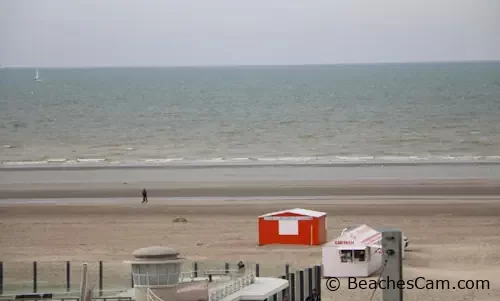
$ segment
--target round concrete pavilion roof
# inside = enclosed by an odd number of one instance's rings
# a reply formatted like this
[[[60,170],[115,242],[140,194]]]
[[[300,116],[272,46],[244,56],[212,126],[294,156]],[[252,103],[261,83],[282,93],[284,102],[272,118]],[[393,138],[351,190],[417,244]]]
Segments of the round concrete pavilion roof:
[[[132,255],[136,258],[144,258],[142,259],[151,258],[167,258],[176,259],[179,254],[179,252],[172,248],[160,246],[150,246],[152,247],[147,247],[138,249],[134,251]]]
[[[131,254],[135,257],[133,261],[126,261],[129,263],[150,262],[148,263],[161,263],[168,262],[181,261],[184,259],[177,256],[181,253],[176,250],[172,248],[161,246],[152,246],[150,247],[141,248],[136,250]]]

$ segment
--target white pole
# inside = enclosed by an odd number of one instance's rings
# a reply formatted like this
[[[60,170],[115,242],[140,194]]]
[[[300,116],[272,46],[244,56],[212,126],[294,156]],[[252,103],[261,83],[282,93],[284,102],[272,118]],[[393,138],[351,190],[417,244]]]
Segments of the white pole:
[[[80,291],[80,301],[84,301],[85,300],[87,281],[87,263],[83,263],[82,268],[81,282]]]

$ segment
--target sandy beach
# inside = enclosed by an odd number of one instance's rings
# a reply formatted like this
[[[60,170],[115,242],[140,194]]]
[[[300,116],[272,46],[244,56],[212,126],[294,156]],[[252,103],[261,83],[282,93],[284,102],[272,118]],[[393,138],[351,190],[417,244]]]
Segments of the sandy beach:
[[[154,3],[100,1],[95,7],[87,1],[19,1],[3,1],[0,9],[0,91],[0,301],[26,292],[65,294],[63,301],[79,294],[82,263],[87,262],[95,295],[105,291],[103,301],[133,287],[130,262],[136,249],[161,245],[177,249],[184,260],[182,272],[192,272],[196,262],[201,277],[207,269],[224,269],[227,262],[233,271],[241,260],[251,272],[259,264],[261,277],[281,277],[287,263],[295,273],[322,263],[322,246],[258,245],[258,217],[266,213],[297,208],[326,212],[327,241],[336,240],[345,228],[365,224],[374,229],[399,228],[410,241],[403,260],[403,279],[428,288],[405,288],[404,301],[500,301],[500,1],[449,1],[440,5],[416,1],[394,1],[386,4],[350,1],[317,3],[238,1]],[[350,288],[345,277],[336,291],[328,291],[328,279],[322,279],[321,301],[381,301],[381,290]],[[307,234],[307,242],[323,241],[323,230],[281,221],[278,235]],[[333,244],[353,249],[377,239],[376,233],[361,230],[350,239],[343,237]],[[158,279],[178,280],[170,267]],[[135,284],[154,284],[150,277],[139,277]],[[372,270],[374,253],[366,252],[368,269]],[[382,257],[397,249],[386,245]],[[147,191],[148,203],[142,203],[142,191]],[[377,283],[378,273],[366,279]]]
[[[490,289],[462,290],[406,290],[404,300],[474,300],[497,300],[494,296],[500,295],[500,256],[497,252],[500,248],[500,196],[433,196],[413,194],[406,196],[334,196],[320,199],[306,198],[291,200],[286,198],[249,200],[225,198],[213,199],[172,199],[152,197],[148,205],[141,205],[139,199],[115,199],[111,202],[96,198],[95,191],[89,200],[51,199],[52,191],[43,203],[0,200],[0,257],[4,262],[5,281],[24,281],[30,284],[32,261],[40,261],[42,275],[50,262],[57,263],[60,276],[60,282],[64,282],[63,261],[105,261],[105,282],[112,282],[119,274],[123,278],[120,283],[127,284],[127,268],[121,261],[131,258],[132,250],[151,245],[166,245],[178,249],[187,260],[185,269],[189,270],[192,261],[202,261],[222,265],[224,261],[235,263],[240,260],[260,263],[262,274],[277,275],[283,274],[283,265],[288,262],[297,269],[321,263],[321,249],[317,247],[256,246],[257,236],[257,215],[286,208],[301,207],[328,212],[328,237],[333,240],[346,225],[364,223],[374,227],[394,227],[402,229],[411,242],[404,264],[404,279],[420,278],[449,280],[452,285],[460,279],[471,280],[490,279]],[[372,293],[368,290],[349,290],[345,286],[338,291],[330,292],[323,286],[324,300],[366,300]],[[172,223],[175,217],[185,217],[188,223]],[[392,187],[385,185],[386,191]]]

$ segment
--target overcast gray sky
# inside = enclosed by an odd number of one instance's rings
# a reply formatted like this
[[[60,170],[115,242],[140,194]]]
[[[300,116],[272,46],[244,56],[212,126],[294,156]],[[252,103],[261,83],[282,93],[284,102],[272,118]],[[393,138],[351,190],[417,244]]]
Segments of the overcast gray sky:
[[[157,1],[123,0],[32,0],[0,0],[0,64],[10,66],[138,66],[310,64],[484,60],[500,60],[500,0],[272,0],[161,0]]]

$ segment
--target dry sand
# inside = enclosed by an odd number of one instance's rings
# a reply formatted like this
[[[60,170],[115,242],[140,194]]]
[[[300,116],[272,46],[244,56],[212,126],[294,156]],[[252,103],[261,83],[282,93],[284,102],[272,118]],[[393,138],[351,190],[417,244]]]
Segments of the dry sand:
[[[222,266],[224,261],[235,263],[240,260],[248,262],[260,262],[263,275],[278,275],[283,273],[283,265],[287,262],[298,268],[321,263],[321,251],[319,247],[256,246],[257,234],[256,217],[261,214],[286,208],[301,207],[328,212],[328,238],[334,238],[346,225],[364,223],[374,227],[399,227],[411,241],[404,265],[404,278],[424,277],[431,279],[450,280],[452,287],[460,279],[490,279],[490,289],[464,290],[405,290],[405,300],[499,300],[500,289],[500,197],[432,198],[333,197],[329,200],[295,201],[167,201],[153,198],[148,205],[136,204],[141,200],[124,200],[119,204],[80,204],[76,201],[53,204],[0,204],[0,260],[4,261],[5,284],[13,288],[12,282],[30,288],[32,261],[39,260],[39,287],[64,287],[64,261],[90,261],[95,275],[97,261],[103,260],[105,267],[105,289],[129,285],[128,270],[122,261],[131,258],[132,250],[151,245],[165,245],[177,248],[188,261],[184,269],[189,271],[191,261],[199,260]],[[323,287],[323,299],[328,300],[369,300],[371,290],[350,290],[345,287],[334,293]],[[74,263],[71,280],[74,289],[80,275]],[[184,224],[171,222],[175,217],[184,217],[189,221]]]

